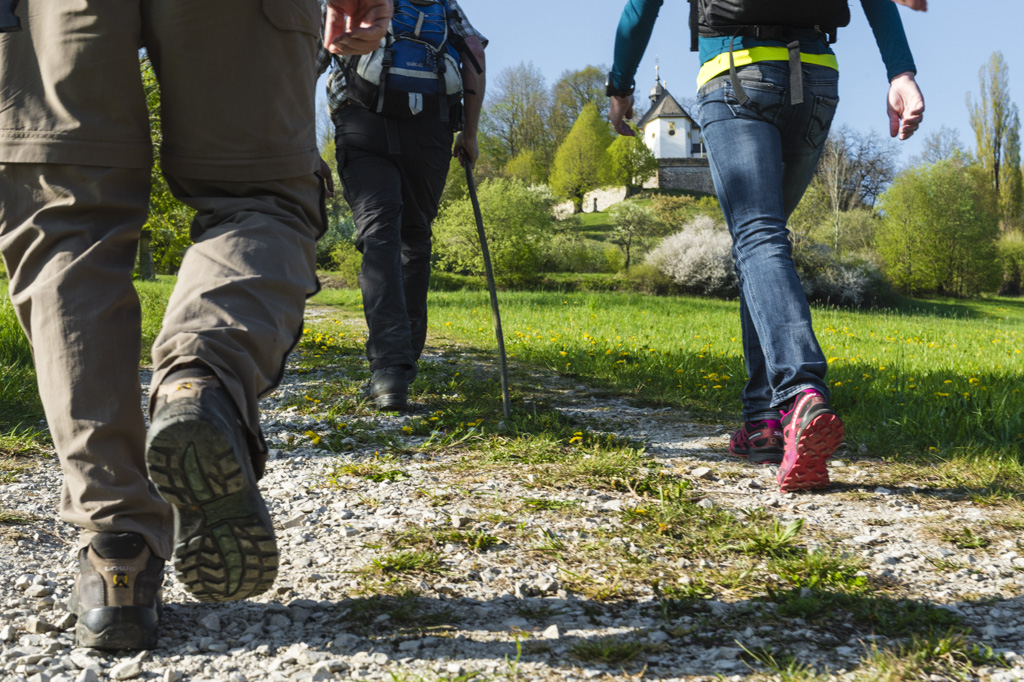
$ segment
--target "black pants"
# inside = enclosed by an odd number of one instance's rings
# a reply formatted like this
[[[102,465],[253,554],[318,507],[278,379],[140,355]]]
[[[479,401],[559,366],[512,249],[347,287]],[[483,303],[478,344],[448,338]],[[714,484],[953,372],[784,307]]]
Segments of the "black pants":
[[[386,118],[350,104],[335,113],[337,161],[345,199],[352,209],[357,230],[357,248],[363,255],[360,283],[369,335],[366,347],[371,370],[399,365],[414,366],[424,348],[427,325],[427,293],[430,273],[431,231],[450,165],[453,136],[450,125],[431,114],[408,118]]]

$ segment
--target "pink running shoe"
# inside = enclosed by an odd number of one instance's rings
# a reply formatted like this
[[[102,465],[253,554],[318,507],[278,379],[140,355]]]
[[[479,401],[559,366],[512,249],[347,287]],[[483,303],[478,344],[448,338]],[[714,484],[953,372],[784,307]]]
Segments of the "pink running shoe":
[[[830,485],[826,462],[842,442],[844,434],[844,424],[822,395],[817,390],[809,389],[799,394],[788,412],[784,412],[781,420],[784,437],[784,456],[777,477],[777,482],[782,492],[797,490],[826,488]]]
[[[748,460],[751,464],[781,464],[784,455],[782,426],[778,419],[755,422],[745,422],[743,426],[731,436],[729,447],[729,454],[733,456]]]

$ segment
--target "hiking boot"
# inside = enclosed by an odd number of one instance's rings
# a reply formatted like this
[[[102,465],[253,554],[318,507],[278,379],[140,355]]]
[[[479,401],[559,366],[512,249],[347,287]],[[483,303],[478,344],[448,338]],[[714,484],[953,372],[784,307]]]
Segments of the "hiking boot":
[[[777,481],[782,492],[795,490],[828,488],[829,482],[826,461],[842,442],[844,433],[844,424],[824,397],[816,390],[808,389],[797,396],[789,411],[784,411],[781,422],[784,436],[784,457],[777,476]]]
[[[372,374],[369,390],[369,396],[379,410],[408,410],[408,387],[409,383],[408,374],[409,370],[404,366],[398,365],[375,370]]]
[[[141,535],[134,533],[100,533],[93,538],[88,546],[79,551],[79,571],[67,608],[78,617],[75,628],[76,646],[114,650],[155,648],[157,640],[157,630],[164,561],[153,554]]]
[[[732,435],[729,445],[729,454],[736,457],[746,459],[753,464],[780,464],[783,459],[783,432],[780,420],[773,419],[756,422],[745,422],[743,426]]]
[[[257,485],[243,427],[234,403],[215,376],[200,374],[206,370],[185,370],[173,373],[158,387],[147,442],[146,458],[149,476],[159,492],[175,509],[174,567],[179,580],[200,601],[227,601],[248,598],[264,592],[273,584],[278,568],[278,550],[270,517]]]

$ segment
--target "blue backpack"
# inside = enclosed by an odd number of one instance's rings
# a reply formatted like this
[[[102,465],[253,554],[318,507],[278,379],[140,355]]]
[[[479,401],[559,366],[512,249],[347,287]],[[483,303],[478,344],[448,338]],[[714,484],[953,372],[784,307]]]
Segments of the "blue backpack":
[[[367,55],[350,58],[346,65],[346,98],[373,112],[387,116],[407,117],[427,113],[438,114],[442,121],[449,122],[449,108],[460,103],[462,95],[461,61],[459,51],[453,43],[454,36],[449,34],[449,0],[395,0],[395,11],[388,33],[377,50]]]

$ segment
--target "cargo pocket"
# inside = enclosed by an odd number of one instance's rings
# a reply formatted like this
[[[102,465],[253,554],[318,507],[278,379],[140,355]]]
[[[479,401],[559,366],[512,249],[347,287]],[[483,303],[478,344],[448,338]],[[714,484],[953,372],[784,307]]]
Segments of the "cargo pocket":
[[[263,11],[270,23],[280,30],[301,32],[315,36],[320,36],[324,17],[318,0],[262,0]]]
[[[806,140],[811,147],[817,148],[825,143],[839,102],[839,98],[832,98],[817,96],[814,99],[814,105],[807,131]]]

